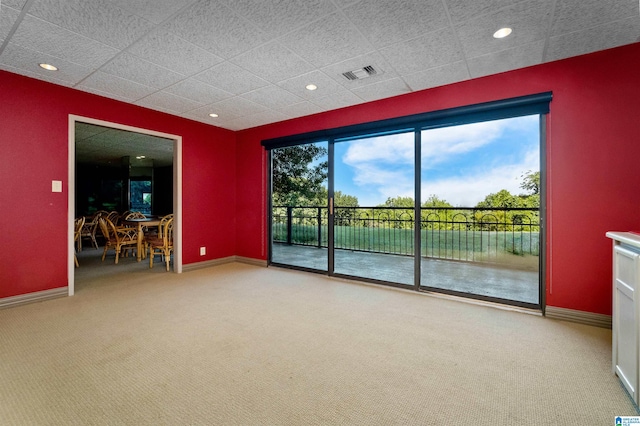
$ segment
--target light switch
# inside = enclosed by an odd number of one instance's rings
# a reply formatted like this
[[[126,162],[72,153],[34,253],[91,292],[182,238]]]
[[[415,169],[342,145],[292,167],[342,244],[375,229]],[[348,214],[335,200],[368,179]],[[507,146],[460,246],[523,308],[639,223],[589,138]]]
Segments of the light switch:
[[[62,181],[53,180],[52,183],[52,192],[62,192]]]

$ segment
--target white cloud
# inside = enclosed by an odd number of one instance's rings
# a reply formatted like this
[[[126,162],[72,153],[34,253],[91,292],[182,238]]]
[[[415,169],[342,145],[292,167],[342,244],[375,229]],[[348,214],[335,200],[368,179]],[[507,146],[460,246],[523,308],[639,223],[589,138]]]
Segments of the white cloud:
[[[350,142],[347,150],[342,159],[345,164],[356,167],[360,164],[379,161],[383,161],[387,164],[406,164],[413,165],[414,161],[414,133],[403,133],[403,134],[384,136],[354,141]]]
[[[414,178],[413,173],[414,155],[413,132],[402,134],[376,137],[351,142],[341,160],[353,170],[353,182],[359,187],[363,188],[364,192],[357,195],[361,205],[376,205],[390,197],[405,196],[414,196]],[[494,166],[489,170],[479,170],[475,168],[461,171],[467,175],[439,179],[423,183],[423,200],[432,193],[456,206],[473,206],[490,193],[505,189],[515,194],[519,193],[520,176],[527,171],[539,169],[537,145],[520,163]],[[422,162],[424,167],[444,162],[459,155],[472,152],[497,140],[508,130],[528,130],[539,121],[537,115],[510,119],[476,123],[430,130],[423,132]]]
[[[520,163],[505,165],[487,170],[480,171],[467,175],[431,181],[422,183],[422,199],[424,200],[431,195],[435,195],[455,206],[472,207],[485,198],[488,194],[497,192],[504,189],[515,195],[523,192],[519,185],[522,181],[521,175],[529,171],[539,170],[538,151],[532,149]]]

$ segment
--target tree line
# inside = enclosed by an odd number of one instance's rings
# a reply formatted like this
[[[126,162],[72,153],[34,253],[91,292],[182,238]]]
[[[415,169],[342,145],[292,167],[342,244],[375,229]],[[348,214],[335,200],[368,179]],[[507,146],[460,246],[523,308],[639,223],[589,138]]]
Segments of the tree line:
[[[463,227],[486,230],[511,230],[538,231],[540,199],[540,171],[529,171],[520,176],[521,181],[519,186],[523,192],[515,195],[504,189],[488,195],[471,209],[455,206],[435,195],[430,195],[421,205],[421,229],[459,229]],[[328,192],[325,185],[327,173],[326,148],[311,144],[277,149],[272,152],[272,194],[274,206],[308,207],[327,206]],[[415,200],[411,197],[390,197],[382,204],[377,205],[375,209],[360,206],[356,196],[334,191],[334,223],[339,226],[376,226],[383,221],[386,226],[404,229],[413,228]],[[513,208],[530,209],[532,211],[518,211],[508,210]]]

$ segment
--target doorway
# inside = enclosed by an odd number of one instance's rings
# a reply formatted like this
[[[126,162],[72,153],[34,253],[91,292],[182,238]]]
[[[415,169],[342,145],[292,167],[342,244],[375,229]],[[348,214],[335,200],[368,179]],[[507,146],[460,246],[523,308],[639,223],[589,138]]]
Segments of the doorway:
[[[174,270],[177,274],[182,272],[182,136],[174,135],[120,124],[78,116],[70,115],[68,125],[69,132],[68,151],[68,273],[68,284],[69,296],[73,295],[75,291],[74,238],[74,219],[76,215],[76,133],[78,126],[85,126],[89,125],[98,126],[113,131],[129,132],[135,138],[162,138],[170,141],[173,155],[171,168],[172,172],[171,184],[173,192],[172,199],[168,201],[169,207],[174,214]],[[126,192],[126,203],[130,206],[130,187],[128,183],[122,190],[120,197]],[[151,202],[155,197],[152,192],[146,198]],[[141,196],[144,204],[145,193],[143,185]],[[127,142],[135,147],[135,139]],[[142,162],[148,162],[148,159],[136,159]],[[137,155],[132,151],[130,155]]]

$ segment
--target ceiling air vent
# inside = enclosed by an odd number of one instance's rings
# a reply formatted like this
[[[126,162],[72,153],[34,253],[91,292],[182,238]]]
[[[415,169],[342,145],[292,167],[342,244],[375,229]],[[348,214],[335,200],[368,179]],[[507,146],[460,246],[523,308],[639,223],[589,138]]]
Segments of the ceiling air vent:
[[[355,80],[359,80],[370,77],[379,73],[373,66],[365,66],[365,67],[355,70],[344,72],[342,75],[346,78],[351,81]]]

